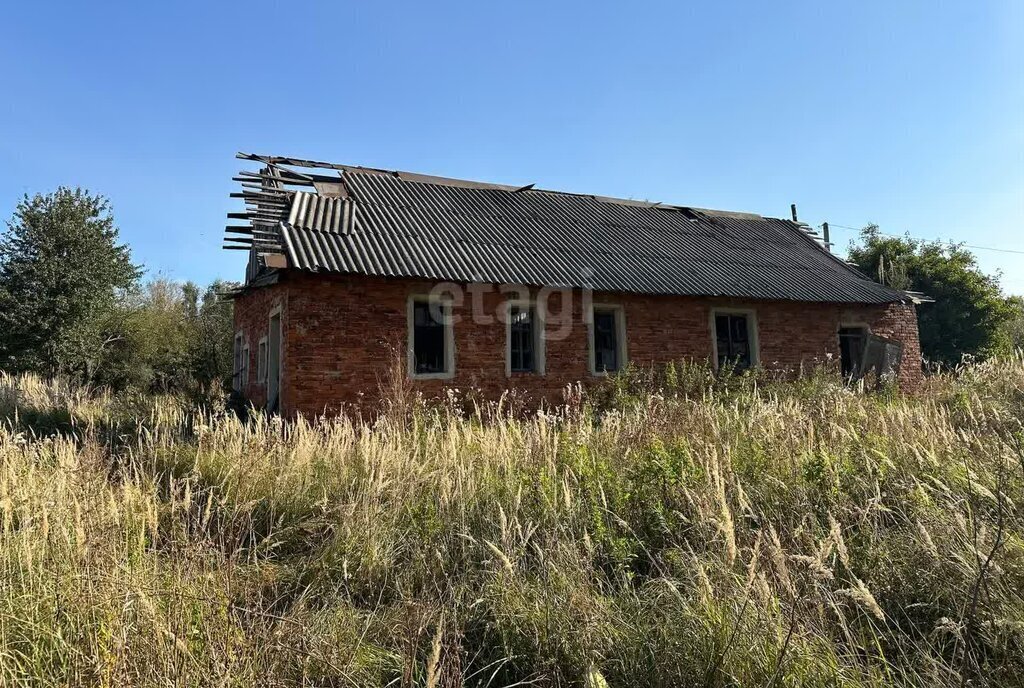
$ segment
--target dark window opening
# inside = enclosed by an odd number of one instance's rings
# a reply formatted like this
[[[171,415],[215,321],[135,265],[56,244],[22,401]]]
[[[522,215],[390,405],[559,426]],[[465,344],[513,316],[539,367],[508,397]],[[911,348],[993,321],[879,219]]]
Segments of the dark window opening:
[[[512,372],[536,372],[535,355],[535,312],[533,308],[512,306],[509,311],[510,367]]]
[[[841,327],[839,331],[840,357],[841,371],[844,378],[858,377],[860,374],[868,333],[865,327]]]
[[[749,317],[744,314],[717,314],[715,318],[715,330],[718,362],[719,368],[730,366],[738,370],[744,370],[750,368],[753,362],[751,348],[749,324]]]
[[[447,315],[447,305],[417,301],[413,305],[413,345],[414,369],[416,374],[435,374],[447,372],[447,360],[445,326],[444,321]]]
[[[616,312],[612,310],[594,310],[593,335],[594,366],[595,372],[617,372],[621,367],[619,339]]]

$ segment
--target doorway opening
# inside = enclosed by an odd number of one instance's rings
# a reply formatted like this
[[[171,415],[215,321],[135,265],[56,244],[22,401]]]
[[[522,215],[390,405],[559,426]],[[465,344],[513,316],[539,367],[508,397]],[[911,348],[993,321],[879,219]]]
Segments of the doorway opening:
[[[281,343],[281,317],[279,312],[270,317],[269,328],[267,358],[267,400],[266,409],[270,414],[279,411],[279,406],[281,367],[280,363]]]
[[[848,326],[839,328],[840,359],[842,376],[846,379],[857,379],[861,373],[862,363],[869,330],[863,326]]]

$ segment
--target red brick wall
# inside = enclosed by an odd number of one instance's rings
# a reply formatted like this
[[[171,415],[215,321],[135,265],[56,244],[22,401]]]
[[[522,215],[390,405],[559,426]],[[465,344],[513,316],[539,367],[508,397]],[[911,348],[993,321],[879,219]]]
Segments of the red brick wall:
[[[869,324],[873,333],[901,341],[904,347],[900,376],[900,386],[905,390],[910,391],[917,388],[923,380],[917,315],[915,306],[908,304],[892,304],[887,307],[879,307],[870,312]]]
[[[257,342],[266,332],[269,312],[276,305],[283,307],[282,409],[286,414],[334,412],[349,404],[371,409],[377,403],[391,371],[406,374],[407,307],[409,295],[426,294],[434,284],[427,281],[389,279],[288,272],[277,285],[254,290],[236,300],[236,325],[250,336],[252,383],[245,388],[251,400],[260,405],[265,398],[263,386],[255,383]],[[628,360],[639,364],[662,363],[673,360],[710,358],[712,351],[711,308],[749,309],[755,311],[761,365],[774,369],[797,370],[839,356],[838,331],[840,324],[867,324],[875,333],[900,339],[906,345],[900,385],[910,390],[921,380],[916,314],[913,305],[865,306],[597,293],[593,295],[593,303],[621,305],[625,317]],[[571,315],[560,317],[565,294],[556,291],[548,297],[548,336],[567,326],[568,336],[545,343],[546,374],[506,374],[506,328],[503,322],[477,323],[470,317],[474,299],[469,293],[452,310],[461,320],[454,325],[455,372],[449,380],[415,380],[412,385],[429,397],[443,394],[446,388],[479,391],[490,399],[513,387],[532,397],[558,403],[567,384],[598,380],[589,371],[589,342],[582,294],[578,290],[570,294]],[[507,298],[496,290],[480,294],[481,312],[494,316]]]
[[[282,339],[287,342],[287,306],[288,286],[284,284],[276,284],[255,289],[237,298],[234,303],[235,334],[242,333],[243,341],[249,345],[249,370],[248,379],[243,381],[242,393],[251,403],[261,407],[265,405],[267,397],[267,387],[265,382],[258,379],[258,344],[261,339],[268,336],[270,315],[276,310],[280,308],[282,325]],[[283,409],[290,409],[288,394],[291,380],[288,375],[282,373],[280,396]],[[287,371],[288,346],[282,344],[281,359],[281,370]]]

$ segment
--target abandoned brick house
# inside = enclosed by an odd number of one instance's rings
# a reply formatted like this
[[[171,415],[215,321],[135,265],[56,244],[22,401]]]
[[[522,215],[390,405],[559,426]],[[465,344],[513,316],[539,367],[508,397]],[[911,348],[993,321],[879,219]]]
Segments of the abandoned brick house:
[[[239,154],[260,167],[239,174],[246,211],[228,215],[244,222],[228,227],[227,247],[249,251],[245,283],[235,293],[235,389],[250,402],[288,415],[330,412],[378,403],[383,383],[396,370],[427,396],[442,394],[447,387],[478,390],[492,399],[513,388],[528,397],[559,403],[567,384],[591,382],[625,367],[687,360],[792,371],[830,359],[839,363],[844,375],[856,375],[868,366],[897,377],[902,388],[912,388],[921,377],[915,295],[877,284],[832,254],[807,224],[753,215],[482,183],[302,160]]]

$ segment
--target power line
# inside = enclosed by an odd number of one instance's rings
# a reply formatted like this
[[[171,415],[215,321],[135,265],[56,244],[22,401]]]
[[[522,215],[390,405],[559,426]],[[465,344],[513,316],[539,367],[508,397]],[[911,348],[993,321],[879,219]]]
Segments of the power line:
[[[961,246],[976,250],[983,250],[1006,253],[1024,255],[1024,250],[1011,249],[985,246],[973,245],[957,242],[938,239],[926,239],[905,235],[900,235],[881,232],[877,233],[882,236],[894,238],[909,238],[921,241],[926,241],[954,246]],[[835,227],[859,232],[862,228],[853,227],[830,222],[829,227]]]

